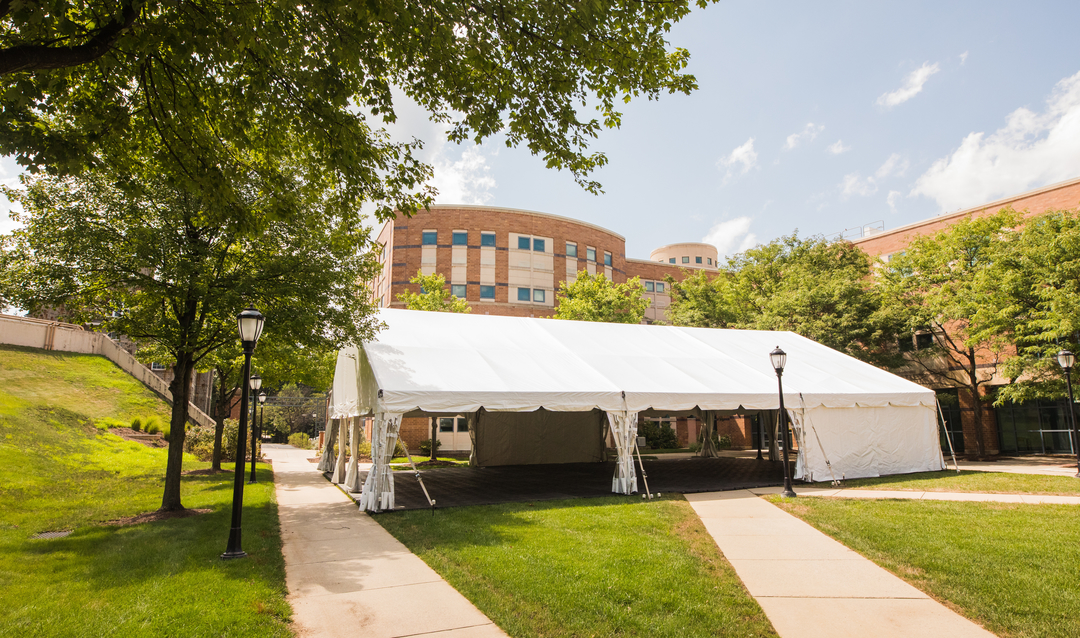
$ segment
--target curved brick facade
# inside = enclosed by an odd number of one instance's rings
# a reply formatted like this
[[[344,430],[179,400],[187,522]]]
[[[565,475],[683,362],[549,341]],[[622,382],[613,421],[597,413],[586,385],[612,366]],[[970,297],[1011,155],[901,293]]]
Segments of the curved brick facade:
[[[579,271],[605,275],[617,284],[640,276],[652,301],[646,320],[662,320],[670,299],[663,281],[667,275],[682,279],[682,266],[626,258],[624,237],[595,225],[555,215],[514,209],[482,206],[443,205],[419,212],[411,218],[401,215],[384,226],[377,240],[384,246],[381,257],[382,272],[371,285],[373,298],[382,306],[403,307],[397,296],[406,291],[418,292],[409,281],[418,272],[443,274],[452,291],[468,300],[475,313],[520,316],[551,316],[556,304],[556,293],[561,283],[573,281]]]

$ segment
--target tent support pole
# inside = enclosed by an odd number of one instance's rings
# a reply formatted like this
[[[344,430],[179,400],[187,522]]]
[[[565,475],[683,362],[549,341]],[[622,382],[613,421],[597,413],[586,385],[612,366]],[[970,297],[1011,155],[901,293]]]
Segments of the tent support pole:
[[[420,473],[409,451],[407,446],[402,446],[405,450],[407,458],[414,472],[414,474],[431,508],[432,516],[434,515],[435,507],[435,501],[430,497]]]
[[[639,448],[635,436],[634,443],[634,449],[637,455],[638,462],[648,499],[651,500],[653,497],[649,489],[647,478],[647,474],[643,466]]]
[[[940,403],[935,396],[935,402],[939,416],[940,416],[942,427],[945,432],[947,441],[949,445],[951,455],[957,474],[961,473],[957,462],[950,433],[949,432],[940,404]]]

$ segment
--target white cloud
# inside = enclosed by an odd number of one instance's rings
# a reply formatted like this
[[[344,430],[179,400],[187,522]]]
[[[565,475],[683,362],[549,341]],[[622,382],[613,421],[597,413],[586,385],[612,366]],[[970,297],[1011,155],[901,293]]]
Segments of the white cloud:
[[[902,196],[902,192],[893,190],[888,193],[887,199],[887,203],[890,209],[890,211],[894,213],[897,212],[896,205],[897,200]]]
[[[786,139],[784,150],[791,150],[795,148],[804,141],[812,141],[816,138],[818,134],[824,130],[824,125],[819,125],[809,122],[801,132],[791,134]]]
[[[1037,113],[1023,107],[1014,111],[1007,117],[1005,126],[988,135],[982,132],[969,133],[953,153],[936,161],[916,182],[911,194],[927,196],[935,200],[943,211],[953,211],[1080,175],[1080,72],[1058,82],[1047,101],[1045,112]]]
[[[830,145],[826,149],[826,151],[832,154],[837,155],[851,150],[851,147],[843,144],[842,140],[838,139],[836,142]]]
[[[876,103],[887,108],[891,108],[909,100],[921,92],[924,85],[932,75],[940,70],[938,63],[931,64],[927,62],[907,76],[903,85],[899,89],[882,95],[878,98]]]
[[[752,218],[744,216],[725,221],[719,222],[712,227],[702,241],[716,246],[721,259],[739,252],[744,251],[758,244],[756,234],[750,232]]]
[[[7,156],[0,159],[0,185],[20,189],[19,176],[24,170],[16,163],[14,156]],[[21,205],[11,202],[0,193],[0,236],[9,234],[21,226],[10,217],[11,211],[22,212]]]
[[[891,155],[875,173],[876,179],[883,179],[892,175],[902,176],[909,167],[909,162],[901,158],[899,154],[895,153]]]
[[[449,146],[441,143],[439,152],[432,161],[434,175],[429,183],[439,190],[435,203],[446,204],[484,204],[491,200],[493,195],[490,191],[496,187],[496,181],[490,174],[490,168],[479,146],[472,146],[463,151],[457,160],[447,158],[446,150]]]
[[[725,185],[734,178],[738,176],[744,175],[757,166],[757,154],[754,150],[754,138],[751,137],[742,145],[733,149],[731,153],[718,161],[718,168],[722,167],[726,169],[725,176],[723,182]]]
[[[965,64],[967,59],[969,55],[969,51],[966,51],[959,55],[959,56],[961,67]]]
[[[862,178],[859,173],[855,172],[844,176],[839,186],[841,190],[842,195],[846,198],[852,195],[867,196],[875,193],[878,188],[873,177]]]

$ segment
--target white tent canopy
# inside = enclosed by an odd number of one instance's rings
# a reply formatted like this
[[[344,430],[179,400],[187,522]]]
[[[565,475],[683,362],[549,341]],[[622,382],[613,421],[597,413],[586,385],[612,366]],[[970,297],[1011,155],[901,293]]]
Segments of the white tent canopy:
[[[624,455],[620,439],[636,433],[637,413],[647,410],[717,410],[742,413],[779,409],[777,378],[767,355],[777,345],[788,353],[784,374],[785,406],[792,413],[799,438],[798,476],[808,479],[826,474],[826,453],[834,470],[851,478],[943,468],[938,441],[934,392],[790,332],[754,331],[615,324],[384,309],[379,314],[386,326],[372,342],[340,351],[331,406],[332,419],[376,415],[376,422],[399,423],[403,413],[528,412],[539,410],[585,413],[596,410],[608,413],[622,463]],[[392,503],[392,484],[386,488]]]

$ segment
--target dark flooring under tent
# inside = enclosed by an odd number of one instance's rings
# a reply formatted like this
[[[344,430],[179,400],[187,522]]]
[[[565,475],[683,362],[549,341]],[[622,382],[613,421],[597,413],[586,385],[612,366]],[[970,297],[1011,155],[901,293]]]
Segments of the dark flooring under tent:
[[[421,477],[437,508],[575,498],[611,496],[611,484],[615,469],[614,462],[538,465],[503,466],[483,468],[441,468],[422,470]],[[688,493],[732,490],[783,485],[783,463],[754,459],[721,457],[708,459],[643,460],[649,488],[654,493]],[[427,509],[429,505],[412,471],[394,473],[396,510]],[[638,473],[638,487],[641,494],[646,493],[640,471],[635,462]]]

